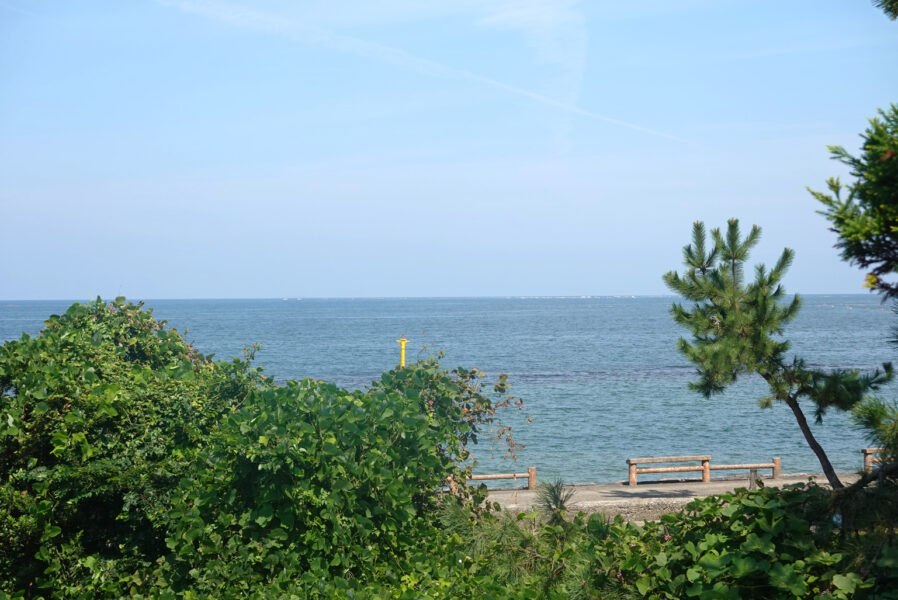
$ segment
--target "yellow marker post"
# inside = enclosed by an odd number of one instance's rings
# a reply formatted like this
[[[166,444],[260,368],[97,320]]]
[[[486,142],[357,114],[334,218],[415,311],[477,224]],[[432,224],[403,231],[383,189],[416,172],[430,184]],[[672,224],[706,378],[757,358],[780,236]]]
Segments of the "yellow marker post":
[[[403,334],[399,340],[395,341],[400,344],[401,348],[400,361],[400,366],[405,368],[406,364],[406,344],[410,341],[405,338]]]

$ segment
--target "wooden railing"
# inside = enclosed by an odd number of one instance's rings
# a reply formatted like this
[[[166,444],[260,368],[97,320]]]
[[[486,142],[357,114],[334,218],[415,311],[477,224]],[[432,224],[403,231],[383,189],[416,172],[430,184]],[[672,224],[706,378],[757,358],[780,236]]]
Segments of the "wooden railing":
[[[873,462],[882,462],[882,458],[874,455],[883,452],[884,448],[862,448],[864,471],[867,472],[871,472],[873,467]]]
[[[537,484],[536,477],[536,468],[531,466],[528,469],[526,473],[493,474],[473,475],[469,479],[469,481],[479,481],[500,480],[509,479],[515,480],[527,478],[527,489],[531,490],[535,489]]]
[[[772,469],[772,479],[779,479],[781,474],[781,459],[778,457],[774,457],[770,463],[753,463],[726,465],[714,465],[710,466],[710,470],[745,470],[756,471],[760,469]]]
[[[749,470],[749,489],[756,489],[758,480],[758,469],[772,469],[772,479],[779,479],[781,475],[781,459],[775,456],[770,463],[753,463],[726,465],[714,465],[710,467],[713,470]]]
[[[527,490],[534,490],[537,484],[536,477],[536,468],[531,466],[526,473],[489,474],[477,475],[472,475],[467,481],[485,481],[510,479],[515,480],[527,478]],[[447,481],[450,491],[454,494],[457,490],[456,484],[451,474]]]
[[[646,458],[630,458],[626,460],[629,472],[629,485],[636,486],[638,474],[661,473],[695,472],[700,471],[702,475],[702,482],[711,482],[710,470],[749,470],[751,482],[757,479],[757,469],[772,469],[772,479],[779,479],[781,474],[781,459],[775,456],[770,463],[753,463],[722,465],[710,465],[711,455],[697,455],[693,456],[681,456]],[[637,467],[640,464],[677,463],[684,462],[700,462],[700,465],[652,467]]]

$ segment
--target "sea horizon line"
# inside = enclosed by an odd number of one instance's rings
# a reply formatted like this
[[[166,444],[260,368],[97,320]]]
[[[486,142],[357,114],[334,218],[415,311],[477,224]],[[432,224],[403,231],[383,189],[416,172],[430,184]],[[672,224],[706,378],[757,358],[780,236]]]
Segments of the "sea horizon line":
[[[513,300],[553,299],[566,300],[595,299],[644,299],[679,298],[674,294],[593,294],[571,295],[509,294],[511,295],[477,295],[427,296],[423,295],[391,296],[380,295],[362,296],[282,296],[260,297],[241,296],[223,297],[159,297],[155,298],[123,295],[106,297],[98,296],[87,298],[0,298],[0,302],[89,302],[99,297],[105,301],[110,301],[120,296],[130,301],[152,302],[157,301],[276,301],[365,300]],[[796,292],[800,296],[828,297],[837,296],[873,297],[869,292]],[[790,297],[796,294],[786,294]]]

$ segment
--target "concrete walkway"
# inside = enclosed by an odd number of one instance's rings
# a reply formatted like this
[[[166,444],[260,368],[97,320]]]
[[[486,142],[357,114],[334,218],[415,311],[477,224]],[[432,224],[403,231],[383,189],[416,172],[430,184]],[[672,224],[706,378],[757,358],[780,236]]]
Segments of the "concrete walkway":
[[[572,485],[568,488],[575,490],[568,509],[574,512],[594,513],[599,512],[610,516],[619,514],[629,520],[642,520],[655,519],[662,514],[678,510],[692,499],[731,492],[738,488],[749,487],[748,477],[734,478],[716,478],[707,484],[695,479],[675,479],[651,480],[631,487],[625,481],[607,484]],[[489,501],[498,503],[502,508],[514,512],[529,511],[535,508],[538,490],[497,490],[490,491]],[[811,479],[821,485],[826,485],[826,478],[821,474],[793,474],[783,476],[777,480],[763,477],[763,484],[768,487],[778,487],[789,484],[806,483]],[[857,480],[858,475],[854,473],[839,473],[840,480],[846,485]]]

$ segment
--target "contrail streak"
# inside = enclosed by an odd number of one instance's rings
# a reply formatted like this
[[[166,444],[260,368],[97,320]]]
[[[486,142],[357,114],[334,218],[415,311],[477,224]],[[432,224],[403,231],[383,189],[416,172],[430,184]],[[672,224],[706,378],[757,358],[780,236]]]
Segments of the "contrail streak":
[[[412,69],[430,76],[462,79],[496,88],[566,112],[655,136],[686,143],[688,140],[666,133],[584,109],[575,105],[559,101],[547,96],[490,78],[413,55],[393,47],[324,30],[312,29],[280,17],[252,10],[242,6],[212,1],[190,0],[155,0],[160,4],[173,7],[185,12],[201,15],[238,26],[283,36],[301,43],[319,45],[344,52]]]

